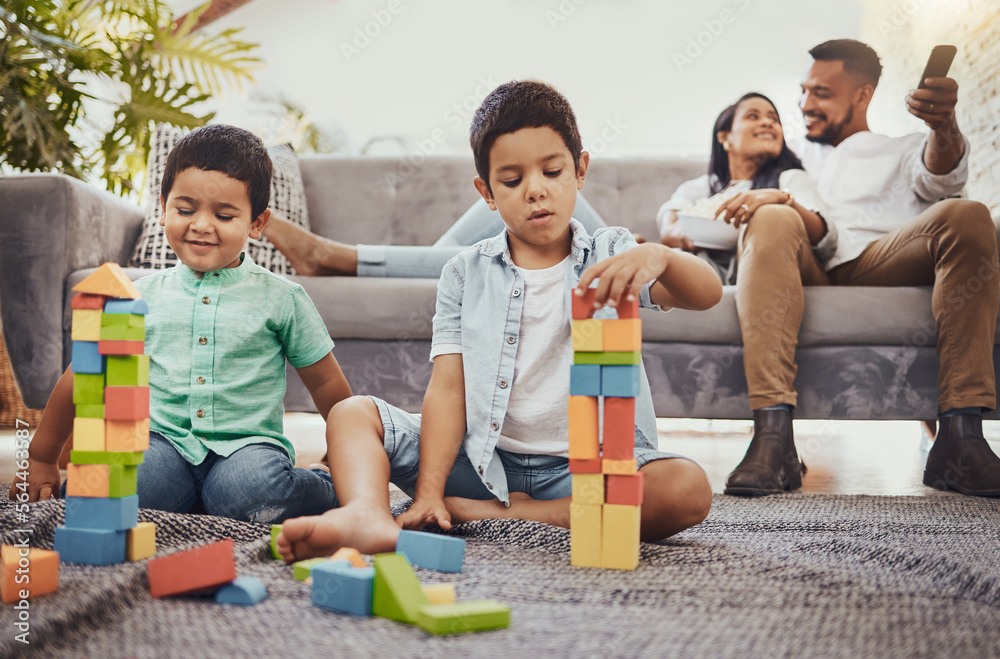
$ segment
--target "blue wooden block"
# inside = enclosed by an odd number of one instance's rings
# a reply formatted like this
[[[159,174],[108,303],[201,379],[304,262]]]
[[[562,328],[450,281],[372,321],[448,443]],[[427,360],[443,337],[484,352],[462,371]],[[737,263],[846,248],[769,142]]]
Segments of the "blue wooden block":
[[[111,299],[106,302],[104,309],[104,313],[111,314],[127,314],[146,315],[149,311],[148,305],[145,299]]]
[[[106,357],[98,353],[98,342],[94,341],[72,341],[72,348],[71,365],[73,373],[98,374],[105,372]]]
[[[215,597],[216,603],[246,606],[254,605],[267,598],[268,592],[263,582],[256,577],[245,575],[237,578],[217,591]]]
[[[604,397],[638,397],[640,388],[640,365],[601,365],[601,392]]]
[[[78,563],[93,565],[105,565],[124,562],[126,546],[126,531],[98,529],[86,529],[58,526],[55,530],[54,548],[59,553],[61,562]]]
[[[410,530],[401,530],[397,539],[396,552],[404,554],[412,565],[418,566],[442,572],[462,572],[465,548],[465,539]]]
[[[66,498],[65,521],[65,526],[69,528],[82,529],[90,529],[123,531],[135,527],[138,522],[138,495],[132,495],[119,498],[85,497],[70,496]]]
[[[311,574],[313,580],[311,595],[313,604],[336,612],[359,616],[372,616],[372,598],[375,569],[370,567],[362,568],[353,567],[350,562],[337,560],[325,563],[313,567]]]
[[[570,396],[601,396],[601,366],[596,364],[572,364],[570,372]]]

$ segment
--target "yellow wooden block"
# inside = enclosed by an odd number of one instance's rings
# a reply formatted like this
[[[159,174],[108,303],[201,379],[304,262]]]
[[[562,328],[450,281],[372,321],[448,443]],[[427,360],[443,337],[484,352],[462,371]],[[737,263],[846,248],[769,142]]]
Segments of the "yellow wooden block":
[[[138,299],[142,297],[139,291],[117,263],[106,262],[72,288],[73,291],[119,298]]]
[[[572,347],[575,352],[604,352],[603,327],[604,320],[596,319],[576,319],[572,321]]]
[[[602,460],[602,473],[606,474],[623,475],[637,473],[637,461],[633,458],[623,460],[619,459],[615,460],[606,459]]]
[[[599,421],[598,400],[597,396],[569,396],[568,403],[569,457],[573,459],[593,459],[599,457]]]
[[[135,420],[106,420],[106,449],[101,449],[114,452],[135,452],[144,451],[149,448],[149,418]]]
[[[601,566],[606,568],[626,570],[633,570],[638,566],[639,558],[641,507],[611,504],[604,504],[603,509],[602,552]]]
[[[101,310],[83,309],[72,309],[72,322],[71,339],[75,341],[98,341],[100,338],[101,320],[103,314]]]
[[[108,498],[110,483],[110,466],[106,464],[78,465],[71,463],[67,465],[67,483],[66,496],[97,497]]]
[[[570,514],[571,565],[581,567],[602,567],[602,505],[595,505],[581,504],[573,501],[570,507]]]
[[[155,532],[155,524],[151,522],[139,522],[136,527],[128,529],[126,535],[126,559],[129,561],[137,561],[154,555],[156,551]]]
[[[422,589],[430,604],[450,604],[456,602],[455,583],[445,583],[443,584],[430,584],[422,585]]]
[[[107,450],[105,440],[105,420],[101,418],[95,418],[75,417],[73,427],[73,440],[72,449],[76,451],[103,451]]]
[[[604,474],[580,474],[572,474],[572,501],[576,503],[591,505],[602,505],[604,502]]]
[[[641,320],[637,318],[628,318],[626,319],[608,319],[604,321],[603,334],[604,352],[629,352],[641,350],[642,338]]]

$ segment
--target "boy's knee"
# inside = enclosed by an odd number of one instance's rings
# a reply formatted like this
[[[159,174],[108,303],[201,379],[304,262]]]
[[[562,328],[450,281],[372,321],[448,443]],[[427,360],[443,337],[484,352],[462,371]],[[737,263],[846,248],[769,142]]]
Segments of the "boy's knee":
[[[381,419],[378,408],[374,402],[369,396],[359,395],[354,395],[335,404],[328,415],[327,422],[331,423],[335,420],[342,422],[346,420],[366,420],[370,421],[377,420],[381,426]]]
[[[710,511],[713,497],[710,483],[703,469],[695,463],[684,458],[660,461],[669,474],[662,478],[662,486],[656,486],[661,496],[655,498],[662,500],[668,506],[675,520],[685,528],[697,525],[706,519]]]

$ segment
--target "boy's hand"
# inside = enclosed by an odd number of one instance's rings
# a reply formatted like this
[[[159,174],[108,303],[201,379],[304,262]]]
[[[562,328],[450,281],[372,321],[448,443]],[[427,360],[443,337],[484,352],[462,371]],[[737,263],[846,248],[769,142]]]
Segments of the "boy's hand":
[[[434,522],[444,530],[450,530],[452,526],[450,515],[445,506],[443,499],[439,497],[432,499],[418,497],[407,511],[396,519],[397,524],[404,529],[419,530]]]
[[[61,481],[60,472],[57,464],[45,462],[29,458],[27,471],[28,477],[27,502],[44,501],[58,497]],[[18,497],[24,493],[23,486],[19,489],[18,485],[24,482],[16,476],[9,492],[9,500],[18,502]]]
[[[621,301],[637,299],[641,288],[648,282],[659,277],[667,268],[674,252],[668,247],[655,243],[645,243],[615,256],[602,260],[587,268],[582,274],[574,294],[583,295],[593,280],[599,279],[595,294],[595,309],[606,305],[616,307]]]

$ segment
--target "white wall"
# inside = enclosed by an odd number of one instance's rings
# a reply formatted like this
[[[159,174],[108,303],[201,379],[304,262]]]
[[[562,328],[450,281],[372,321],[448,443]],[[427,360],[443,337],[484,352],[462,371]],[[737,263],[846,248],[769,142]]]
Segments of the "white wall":
[[[807,48],[829,38],[861,37],[862,0],[707,0],[700,2],[640,0],[436,0],[254,0],[208,27],[209,31],[244,25],[243,39],[260,43],[259,55],[267,64],[255,76],[262,90],[281,92],[305,108],[322,127],[342,129],[351,154],[377,136],[400,138],[403,145],[382,140],[370,152],[398,155],[420,148],[437,153],[468,154],[467,131],[472,112],[492,86],[511,79],[535,78],[551,83],[566,95],[577,112],[585,145],[600,155],[707,155],[712,123],[721,109],[750,89],[772,96],[792,133],[802,126],[795,106],[800,76],[810,61]],[[242,125],[273,141],[282,139],[282,129],[255,110],[245,96],[232,95],[220,104],[217,120]]]

